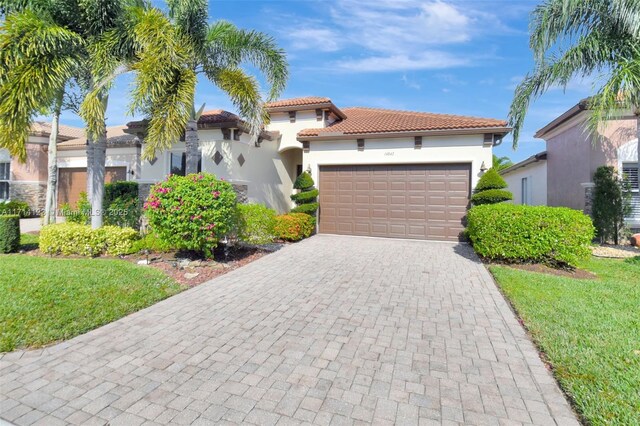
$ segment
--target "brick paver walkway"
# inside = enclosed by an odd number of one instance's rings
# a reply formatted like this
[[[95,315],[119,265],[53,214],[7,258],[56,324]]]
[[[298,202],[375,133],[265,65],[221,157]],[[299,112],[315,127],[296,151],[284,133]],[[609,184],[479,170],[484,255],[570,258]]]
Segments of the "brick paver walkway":
[[[107,424],[113,425],[254,423],[259,424],[393,424],[577,424],[569,406],[486,271],[467,246],[430,242],[324,236],[318,236],[290,246],[240,269],[101,328],[45,350],[6,354],[0,361],[0,417],[16,424]]]

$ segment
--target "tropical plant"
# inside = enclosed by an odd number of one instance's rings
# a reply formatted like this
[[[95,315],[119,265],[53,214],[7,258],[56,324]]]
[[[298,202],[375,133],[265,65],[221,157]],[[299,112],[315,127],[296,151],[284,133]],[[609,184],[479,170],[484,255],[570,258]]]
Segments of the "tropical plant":
[[[480,178],[474,190],[474,193],[471,198],[471,202],[475,205],[490,204],[495,204],[514,199],[512,193],[504,189],[508,186],[505,181],[495,169],[491,168]]]
[[[497,155],[493,154],[492,168],[499,172],[513,165],[513,163],[508,156],[498,157]]]
[[[163,150],[169,147],[183,136],[186,144],[186,174],[196,173],[199,160],[197,121],[205,106],[195,111],[195,90],[197,75],[201,74],[228,95],[249,127],[252,134],[256,138],[267,118],[257,79],[247,74],[241,67],[244,62],[254,66],[265,76],[270,88],[267,100],[275,99],[281,92],[286,84],[288,68],[284,51],[278,48],[273,38],[259,32],[239,29],[229,22],[221,21],[208,24],[208,0],[168,0],[169,12],[168,19],[159,11],[152,11],[137,31],[137,39],[141,46],[140,60],[134,67],[136,78],[133,93],[132,110],[144,113],[148,120],[146,133],[144,158],[154,158],[157,150]]]
[[[238,204],[236,208],[236,232],[238,240],[250,244],[268,244],[274,241],[274,229],[276,213],[275,210],[269,208],[264,205],[250,203],[252,204]]]
[[[144,206],[146,216],[152,229],[161,239],[174,247],[201,252],[207,257],[211,257],[220,239],[224,238],[231,230],[233,226],[237,196],[231,184],[210,174],[202,173],[183,176],[171,175],[164,181],[152,186],[150,194]]]
[[[629,197],[631,193],[625,181],[621,179],[615,169],[609,166],[602,166],[597,168],[593,178],[594,186],[593,191],[592,212],[593,222],[597,232],[597,236],[601,242],[613,241],[617,245],[625,226],[625,218],[631,211],[631,206]]]
[[[87,0],[80,2],[73,0],[44,0],[40,1],[0,0],[0,10],[5,18],[0,27],[0,145],[24,161],[26,154],[25,146],[34,116],[46,110],[53,112],[49,160],[49,190],[47,196],[47,220],[51,220],[55,197],[53,190],[55,183],[56,147],[59,117],[66,89],[74,78],[86,92],[80,112],[86,123],[88,140],[87,153],[88,191],[93,209],[91,221],[94,228],[101,226],[106,153],[106,136],[105,117],[109,87],[119,68],[135,58],[135,44],[131,35],[133,17],[140,15],[133,6],[141,6],[143,2],[136,0]]]
[[[535,68],[516,88],[509,115],[510,122],[513,127],[513,142],[516,147],[529,103],[551,88],[557,86],[566,87],[572,78],[589,77],[600,74],[603,82],[587,103],[591,112],[588,127],[594,135],[598,134],[598,129],[606,120],[634,113],[637,121],[638,143],[640,142],[640,2],[625,0],[546,0],[533,11],[531,23],[530,46],[534,54]]]
[[[290,213],[288,214],[280,215],[275,217],[274,232],[277,238],[287,241],[297,241],[310,236],[313,232],[315,228],[316,222],[315,218],[305,213]]]
[[[315,183],[309,172],[302,172],[297,178],[293,185],[294,189],[300,190],[300,192],[291,195],[290,198],[296,203],[296,207],[291,210],[292,213],[305,213],[314,217],[319,207],[317,200],[319,193],[319,191],[314,187]]]

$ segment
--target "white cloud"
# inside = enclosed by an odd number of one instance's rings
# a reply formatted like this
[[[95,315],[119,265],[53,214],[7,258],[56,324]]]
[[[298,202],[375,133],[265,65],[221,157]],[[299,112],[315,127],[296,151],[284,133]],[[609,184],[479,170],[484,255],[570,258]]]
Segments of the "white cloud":
[[[415,80],[408,78],[406,74],[403,74],[402,78],[401,76],[401,81],[408,87],[412,89],[419,90],[421,89],[421,85]]]
[[[347,59],[339,61],[334,64],[337,68],[344,71],[363,72],[381,72],[411,70],[442,69],[457,66],[463,66],[469,63],[467,59],[452,55],[445,52],[435,51],[424,51],[419,55],[412,55],[402,54],[386,56],[371,56],[360,59]]]
[[[280,26],[282,35],[289,40],[288,49],[311,54],[315,52],[349,52],[352,56],[345,56],[333,62],[333,69],[352,72],[373,72],[442,69],[469,64],[480,52],[471,55],[467,52],[454,51],[449,47],[463,45],[483,33],[492,32],[503,27],[498,17],[483,11],[475,10],[466,3],[462,7],[454,0],[395,0],[387,2],[376,0],[334,0],[328,8],[328,15],[324,16],[320,13],[312,19],[302,19],[283,16],[281,20],[297,24]],[[492,22],[491,26],[481,25],[482,22]]]
[[[337,33],[331,29],[319,27],[314,28],[300,27],[294,27],[292,30],[288,31],[288,36],[291,40],[291,48],[294,50],[318,50],[324,52],[333,52],[338,50],[341,48],[338,42],[339,37]]]

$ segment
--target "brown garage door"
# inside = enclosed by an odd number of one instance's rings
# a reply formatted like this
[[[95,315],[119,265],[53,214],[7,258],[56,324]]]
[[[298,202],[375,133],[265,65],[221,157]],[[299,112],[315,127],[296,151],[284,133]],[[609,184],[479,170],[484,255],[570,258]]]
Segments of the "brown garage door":
[[[320,171],[320,204],[319,231],[323,233],[421,239],[457,240],[464,227],[463,220],[468,206],[470,193],[470,168],[469,164],[451,165],[436,165],[418,164],[414,165],[387,165],[321,166]]]
[[[87,175],[86,168],[59,168],[58,191],[58,203],[59,209],[62,204],[68,203],[74,208],[82,192],[87,192]],[[105,181],[108,182],[121,181],[126,180],[126,167],[106,167]]]

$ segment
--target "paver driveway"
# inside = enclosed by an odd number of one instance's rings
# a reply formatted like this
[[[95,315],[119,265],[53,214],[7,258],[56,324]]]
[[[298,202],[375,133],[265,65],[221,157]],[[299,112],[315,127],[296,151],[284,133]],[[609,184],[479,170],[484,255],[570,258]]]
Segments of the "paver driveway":
[[[381,423],[416,424],[577,424],[574,415],[490,277],[468,246],[429,242],[330,236],[321,235],[285,248],[244,267],[97,330],[45,350],[9,354],[0,359],[1,396],[0,417],[17,424],[140,424],[144,423],[201,424],[225,423],[288,424],[307,422],[322,424]]]

